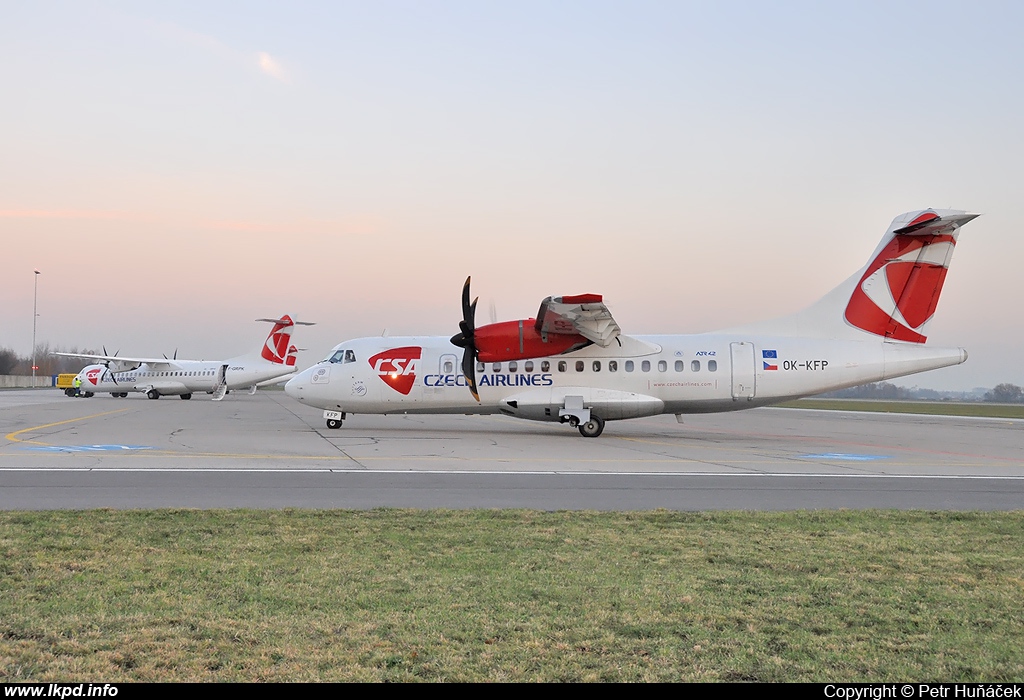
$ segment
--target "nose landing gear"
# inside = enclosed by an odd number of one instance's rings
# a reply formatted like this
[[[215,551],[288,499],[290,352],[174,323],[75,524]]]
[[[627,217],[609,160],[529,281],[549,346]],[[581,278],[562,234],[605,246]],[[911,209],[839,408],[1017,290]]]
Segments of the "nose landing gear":
[[[331,430],[342,428],[343,421],[346,417],[346,412],[325,410],[324,413],[324,417],[326,421],[326,426]]]

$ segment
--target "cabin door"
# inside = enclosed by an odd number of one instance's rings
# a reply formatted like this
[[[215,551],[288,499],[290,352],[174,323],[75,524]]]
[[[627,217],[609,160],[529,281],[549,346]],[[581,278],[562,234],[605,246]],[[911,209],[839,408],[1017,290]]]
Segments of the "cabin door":
[[[735,342],[730,344],[731,360],[731,393],[734,400],[744,399],[751,400],[755,395],[755,367],[754,345],[750,342]]]

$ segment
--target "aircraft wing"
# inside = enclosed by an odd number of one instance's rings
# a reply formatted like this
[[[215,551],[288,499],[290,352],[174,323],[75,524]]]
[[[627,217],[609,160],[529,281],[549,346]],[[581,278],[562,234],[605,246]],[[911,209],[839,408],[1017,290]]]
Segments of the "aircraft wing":
[[[58,352],[50,352],[51,355],[77,358],[112,364],[120,368],[114,371],[126,371],[137,368],[143,364],[147,364],[154,367],[162,365],[169,367],[174,366],[174,361],[167,358],[135,358],[123,356],[114,356],[93,354]]]
[[[536,320],[536,330],[542,334],[552,333],[557,334],[580,335],[602,347],[607,347],[620,335],[621,329],[604,303],[601,295],[585,294],[571,296],[549,297],[542,301]]]

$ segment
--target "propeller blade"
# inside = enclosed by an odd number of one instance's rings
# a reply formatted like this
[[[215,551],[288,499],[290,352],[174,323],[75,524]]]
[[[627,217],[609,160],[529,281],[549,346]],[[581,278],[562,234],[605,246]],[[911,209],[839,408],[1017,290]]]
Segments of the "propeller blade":
[[[462,360],[462,369],[471,393],[478,402],[480,401],[475,378],[475,366],[477,358],[477,349],[475,345],[475,313],[478,299],[470,300],[470,287],[471,277],[467,277],[462,294],[462,304],[463,320],[459,323],[460,332],[451,338],[452,345],[465,349]]]
[[[463,320],[459,323],[460,333],[451,338],[451,342],[458,347],[467,348],[474,347],[473,338],[475,330],[475,311],[477,300],[470,303],[470,284],[471,278],[467,277],[462,294],[462,304]]]
[[[462,365],[463,373],[467,381],[468,388],[475,399],[480,403],[480,398],[477,389],[475,374],[476,362],[468,347],[463,356]]]
[[[113,370],[111,366],[112,360],[107,359],[102,363],[106,368],[109,376],[112,382],[116,385],[118,384],[116,377]],[[108,355],[105,344],[102,346],[104,355]],[[119,350],[112,355],[115,357],[119,354]]]

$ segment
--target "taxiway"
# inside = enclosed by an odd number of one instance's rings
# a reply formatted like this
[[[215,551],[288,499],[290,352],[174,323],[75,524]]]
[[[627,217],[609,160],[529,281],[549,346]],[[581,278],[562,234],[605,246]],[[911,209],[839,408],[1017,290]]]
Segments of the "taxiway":
[[[681,425],[671,416],[610,423],[601,439],[585,439],[569,427],[494,416],[352,416],[339,431],[326,429],[319,411],[297,404],[279,390],[228,396],[224,401],[130,398],[69,399],[55,390],[0,391],[0,508],[300,507],[323,508],[417,507],[519,507],[549,509],[796,509],[831,508],[1014,509],[1024,508],[1024,421],[1016,420],[776,409],[688,416]]]

